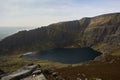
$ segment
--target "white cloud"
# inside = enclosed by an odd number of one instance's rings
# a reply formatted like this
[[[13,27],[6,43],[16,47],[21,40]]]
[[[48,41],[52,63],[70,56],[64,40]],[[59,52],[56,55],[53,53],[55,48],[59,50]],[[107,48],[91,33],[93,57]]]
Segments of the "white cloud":
[[[89,3],[82,4],[82,2],[75,2],[78,0],[0,0],[0,26],[6,25],[10,26],[15,25],[35,25],[39,26],[44,25],[48,25],[50,23],[61,21],[69,20],[80,19],[80,18],[88,16],[89,17],[101,14],[118,11],[120,10],[119,8],[120,6],[118,5],[114,5],[115,3],[118,4],[118,2],[116,2],[113,0],[107,1],[110,3],[103,5],[101,5],[103,3],[98,3],[98,4],[102,6],[94,5],[92,5]],[[114,2],[114,4],[111,3]],[[105,0],[101,0],[103,1]]]

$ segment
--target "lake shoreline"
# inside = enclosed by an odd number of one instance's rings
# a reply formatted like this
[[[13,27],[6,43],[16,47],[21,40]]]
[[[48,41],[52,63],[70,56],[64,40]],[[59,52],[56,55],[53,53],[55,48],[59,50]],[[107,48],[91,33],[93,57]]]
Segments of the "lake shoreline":
[[[93,50],[90,48],[58,48],[56,49],[52,49],[44,51],[38,51],[32,52],[28,52],[20,56],[20,58],[28,60],[41,60],[53,62],[59,62],[65,64],[76,64],[82,62],[87,62],[91,60],[94,60],[96,57],[101,55],[101,53]]]

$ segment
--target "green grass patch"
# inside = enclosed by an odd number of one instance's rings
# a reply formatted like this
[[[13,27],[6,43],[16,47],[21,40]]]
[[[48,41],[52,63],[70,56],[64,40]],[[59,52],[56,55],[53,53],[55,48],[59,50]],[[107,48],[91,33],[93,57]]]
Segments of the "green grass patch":
[[[43,67],[47,67],[45,66],[49,67],[53,67],[52,66],[56,67],[63,66],[67,66],[67,64],[60,63],[56,62],[52,62],[40,60],[24,60],[18,57],[21,55],[10,55],[12,56],[8,55],[10,56],[1,56],[0,59],[0,69],[4,70],[5,72],[9,72],[14,71],[26,65],[31,63],[35,64],[39,64]]]

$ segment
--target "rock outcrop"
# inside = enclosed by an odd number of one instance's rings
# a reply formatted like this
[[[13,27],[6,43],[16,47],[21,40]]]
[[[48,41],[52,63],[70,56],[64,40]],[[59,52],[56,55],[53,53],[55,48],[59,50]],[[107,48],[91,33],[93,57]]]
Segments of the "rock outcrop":
[[[26,66],[25,66],[13,72],[7,74],[0,79],[3,80],[19,80],[28,76],[32,74],[32,72],[33,72],[38,68],[40,67],[37,65],[28,65]]]

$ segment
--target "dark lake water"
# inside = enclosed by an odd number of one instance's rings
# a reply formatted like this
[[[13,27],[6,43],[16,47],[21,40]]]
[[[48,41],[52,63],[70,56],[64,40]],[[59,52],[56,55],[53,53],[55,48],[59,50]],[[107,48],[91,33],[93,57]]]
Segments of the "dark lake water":
[[[27,53],[22,56],[23,59],[35,59],[46,60],[56,62],[58,62],[70,64],[74,64],[82,62],[86,62],[87,61],[92,60],[96,57],[102,54],[98,52],[93,50],[94,49],[88,48],[58,48],[56,49],[52,49],[44,51],[33,52]]]

